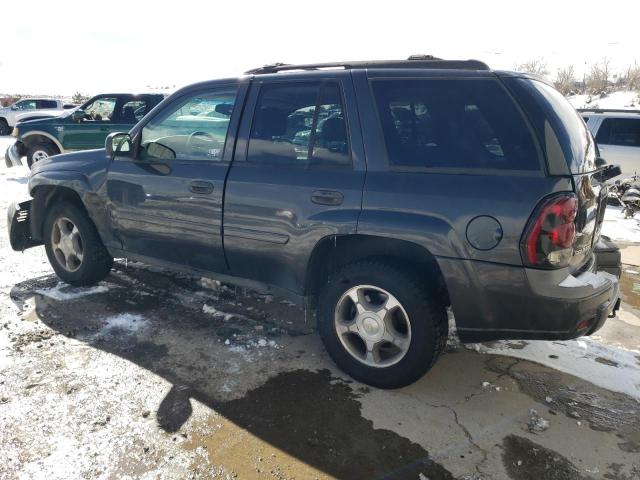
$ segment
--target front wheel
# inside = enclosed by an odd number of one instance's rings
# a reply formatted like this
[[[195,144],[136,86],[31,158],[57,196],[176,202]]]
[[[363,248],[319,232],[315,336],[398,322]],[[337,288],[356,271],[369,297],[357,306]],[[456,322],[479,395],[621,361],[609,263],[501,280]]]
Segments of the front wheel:
[[[57,275],[64,281],[72,285],[83,286],[95,284],[107,276],[113,264],[113,259],[104,246],[93,223],[86,213],[75,204],[68,202],[61,202],[52,207],[46,218],[43,231],[45,247],[49,261]]]
[[[44,143],[40,143],[32,146],[28,148],[27,153],[27,163],[30,168],[35,162],[37,162],[48,158],[59,153],[58,149],[54,146],[50,144]]]
[[[397,388],[411,384],[424,375],[433,365],[444,349],[447,337],[447,318],[444,306],[427,287],[411,274],[392,264],[379,261],[361,261],[344,267],[329,279],[319,297],[318,318],[319,331],[327,351],[340,368],[357,380],[379,388]]]

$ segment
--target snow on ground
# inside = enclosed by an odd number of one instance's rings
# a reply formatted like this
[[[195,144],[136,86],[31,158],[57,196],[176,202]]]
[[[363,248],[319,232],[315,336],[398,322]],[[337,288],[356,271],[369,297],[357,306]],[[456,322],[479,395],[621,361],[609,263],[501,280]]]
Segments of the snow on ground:
[[[640,109],[640,93],[633,91],[619,91],[606,94],[605,96],[581,94],[568,97],[569,102],[577,109],[595,108],[610,109]]]
[[[54,287],[44,289],[36,290],[36,293],[43,295],[58,301],[73,300],[88,295],[107,292],[110,288],[105,285],[100,285],[92,287],[73,287],[62,282],[60,282]]]
[[[536,362],[578,377],[610,390],[625,393],[640,401],[640,365],[637,360],[640,350],[632,350],[605,344],[595,337],[583,337],[577,340],[561,341],[499,341],[486,344],[475,344],[472,348],[481,353],[503,355]]]
[[[612,206],[608,206],[606,210],[602,230],[602,234],[607,236],[614,240],[636,243],[640,243],[640,223],[638,219],[634,217],[634,218],[625,219],[623,214],[622,207]]]

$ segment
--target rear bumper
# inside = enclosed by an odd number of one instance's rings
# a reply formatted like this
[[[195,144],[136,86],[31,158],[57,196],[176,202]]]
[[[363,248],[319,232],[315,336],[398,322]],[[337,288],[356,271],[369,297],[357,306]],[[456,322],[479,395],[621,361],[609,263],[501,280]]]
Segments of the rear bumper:
[[[13,250],[20,251],[43,244],[42,242],[34,240],[31,236],[31,223],[30,221],[32,200],[13,204],[8,208],[7,215],[7,222],[10,244]]]
[[[614,243],[609,242],[605,245],[607,253],[601,261],[602,253],[597,247],[588,269],[572,276],[566,269],[556,270],[542,270],[449,259],[439,261],[448,289],[460,339],[464,342],[473,342],[503,339],[531,339],[550,340],[569,339],[591,334],[600,329],[608,317],[614,316],[620,304],[619,283],[620,261],[618,252],[617,265],[611,265],[612,252],[618,251]]]
[[[8,147],[5,153],[5,163],[8,168],[15,166],[22,166],[21,156],[25,155],[24,148],[23,144],[20,142],[16,142]]]

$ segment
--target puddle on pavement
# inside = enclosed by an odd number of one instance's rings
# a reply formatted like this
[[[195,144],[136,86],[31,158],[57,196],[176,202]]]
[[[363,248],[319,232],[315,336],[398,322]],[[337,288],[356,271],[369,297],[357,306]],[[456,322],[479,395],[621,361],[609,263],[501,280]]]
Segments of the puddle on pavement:
[[[514,480],[537,480],[541,479],[552,480],[585,480],[590,477],[583,476],[580,472],[568,459],[554,451],[535,443],[528,439],[515,435],[509,435],[503,441],[503,463],[510,477]]]
[[[215,409],[222,417],[214,417],[203,427],[194,426],[195,433],[182,445],[188,449],[207,448],[210,463],[224,465],[225,470],[236,473],[239,478],[290,478],[409,479],[414,480],[422,474],[431,480],[454,479],[445,468],[429,459],[428,452],[417,444],[389,430],[373,428],[372,422],[362,417],[356,395],[346,382],[331,377],[329,371],[311,372],[303,369],[277,375],[242,398],[214,405]],[[194,465],[196,471],[203,466]]]

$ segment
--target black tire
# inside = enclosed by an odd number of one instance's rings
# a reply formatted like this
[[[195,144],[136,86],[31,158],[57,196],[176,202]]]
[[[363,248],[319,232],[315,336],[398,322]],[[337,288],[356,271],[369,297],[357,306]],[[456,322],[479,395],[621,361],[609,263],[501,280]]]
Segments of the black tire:
[[[448,324],[446,310],[443,304],[437,300],[434,288],[423,284],[413,275],[389,262],[378,260],[366,260],[347,265],[331,276],[320,294],[318,308],[318,326],[320,335],[328,352],[337,365],[356,380],[375,387],[388,389],[406,386],[418,380],[432,367],[445,348],[448,334]],[[395,364],[384,367],[374,367],[364,364],[352,356],[339,339],[334,323],[335,310],[340,299],[347,290],[358,285],[370,285],[381,288],[392,294],[400,303],[409,317],[411,328],[411,339],[405,355]]]
[[[5,118],[0,118],[0,136],[5,136],[10,134],[11,133],[11,129],[8,124]]]
[[[44,152],[49,157],[60,153],[56,146],[48,143],[40,143],[32,146],[28,148],[27,153],[27,163],[30,168],[37,160],[34,160],[34,155],[40,152]]]
[[[47,255],[50,263],[58,277],[66,283],[76,286],[86,286],[95,284],[106,277],[109,273],[113,264],[113,259],[104,246],[94,224],[82,208],[70,202],[64,201],[53,205],[47,214],[43,229],[43,238]],[[61,218],[67,218],[76,226],[81,238],[83,257],[79,267],[74,271],[67,270],[60,262],[56,256],[52,242],[52,235],[54,224]]]

